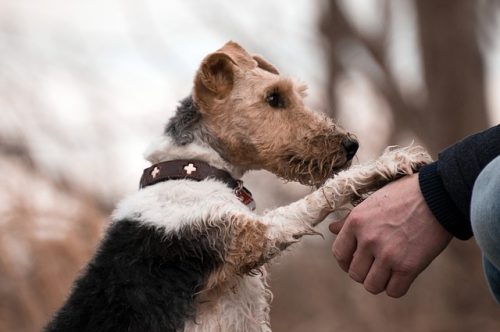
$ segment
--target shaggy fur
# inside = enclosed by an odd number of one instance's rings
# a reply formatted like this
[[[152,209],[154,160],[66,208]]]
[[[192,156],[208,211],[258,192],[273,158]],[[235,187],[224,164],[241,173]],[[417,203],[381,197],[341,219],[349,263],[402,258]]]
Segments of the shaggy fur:
[[[266,169],[283,178],[321,187],[304,198],[259,216],[246,207],[226,184],[211,178],[198,182],[189,179],[161,182],[138,191],[122,201],[113,214],[112,222],[98,251],[75,285],[69,298],[47,327],[45,331],[270,331],[269,315],[271,294],[267,287],[265,263],[305,235],[318,234],[313,228],[334,210],[348,203],[361,200],[386,183],[406,174],[411,174],[431,159],[421,148],[389,149],[375,162],[346,169],[357,146],[350,135],[327,118],[310,111],[303,105],[304,88],[280,76],[276,68],[260,57],[250,55],[238,45],[230,42],[204,59],[196,76],[192,96],[182,101],[175,116],[170,120],[162,137],[151,145],[146,154],[147,159],[153,163],[179,159],[202,160],[239,178],[247,171],[253,169]]]
[[[221,229],[216,227],[205,227],[198,230],[184,227],[176,232],[166,233],[159,232],[152,226],[146,227],[134,221],[124,219],[111,225],[97,255],[89,264],[83,277],[78,280],[76,289],[54,322],[46,330],[59,331],[129,331],[132,326],[134,331],[177,331],[182,329],[186,320],[195,318],[196,309],[193,299],[210,273],[224,264],[219,254],[224,246],[224,238],[220,236]]]
[[[194,142],[196,127],[199,123],[201,119],[201,115],[198,110],[191,96],[190,96],[181,101],[176,113],[172,119],[170,120],[165,129],[165,134],[171,137],[177,145],[182,146]]]

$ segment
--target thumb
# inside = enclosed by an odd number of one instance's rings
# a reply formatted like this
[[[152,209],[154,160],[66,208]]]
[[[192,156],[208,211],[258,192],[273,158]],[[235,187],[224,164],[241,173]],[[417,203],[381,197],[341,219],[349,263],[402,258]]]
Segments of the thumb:
[[[333,234],[338,235],[344,224],[346,219],[342,219],[338,221],[336,221],[334,222],[329,225],[329,229]]]

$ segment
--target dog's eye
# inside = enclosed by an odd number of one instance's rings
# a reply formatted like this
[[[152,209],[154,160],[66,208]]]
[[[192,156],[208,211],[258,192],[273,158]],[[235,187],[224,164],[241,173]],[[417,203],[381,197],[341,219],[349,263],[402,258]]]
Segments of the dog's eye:
[[[285,108],[285,103],[280,93],[278,92],[271,92],[266,98],[266,102],[273,108]]]

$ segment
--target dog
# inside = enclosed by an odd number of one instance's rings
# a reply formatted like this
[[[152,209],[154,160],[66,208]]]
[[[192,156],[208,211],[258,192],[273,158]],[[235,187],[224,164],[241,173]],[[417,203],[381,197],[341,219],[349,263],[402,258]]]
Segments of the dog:
[[[162,136],[147,149],[146,157],[153,165],[144,171],[139,191],[119,203],[99,248],[81,276],[76,281],[69,297],[48,325],[45,331],[270,331],[269,311],[272,295],[267,285],[265,264],[303,236],[319,234],[312,228],[334,210],[349,203],[358,202],[388,182],[406,174],[411,174],[431,160],[422,148],[388,149],[376,162],[349,167],[358,147],[356,139],[326,116],[310,111],[303,103],[306,88],[281,75],[273,65],[259,56],[251,55],[235,42],[229,42],[205,58],[195,76],[192,94],[181,102],[175,114],[168,123]],[[267,170],[288,181],[296,181],[319,189],[292,204],[269,211],[262,215],[255,214],[252,195],[243,185],[241,178],[248,170]]]

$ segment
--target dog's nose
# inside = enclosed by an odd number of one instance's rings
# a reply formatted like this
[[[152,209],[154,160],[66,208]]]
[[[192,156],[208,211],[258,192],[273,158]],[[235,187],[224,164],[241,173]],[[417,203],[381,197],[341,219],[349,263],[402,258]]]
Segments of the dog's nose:
[[[344,148],[346,152],[346,157],[349,161],[350,160],[353,158],[357,151],[359,147],[359,143],[356,140],[347,138],[342,141],[342,145]]]

